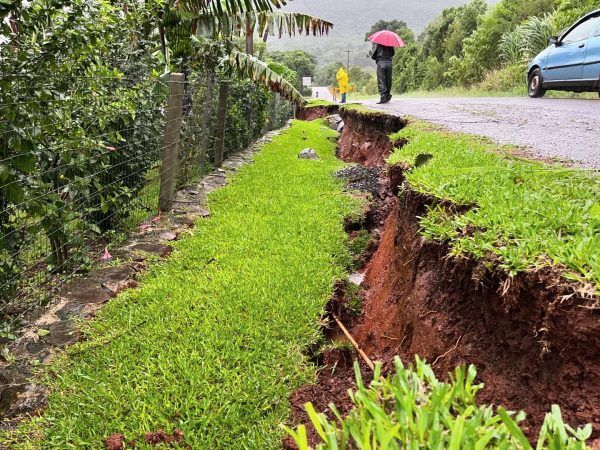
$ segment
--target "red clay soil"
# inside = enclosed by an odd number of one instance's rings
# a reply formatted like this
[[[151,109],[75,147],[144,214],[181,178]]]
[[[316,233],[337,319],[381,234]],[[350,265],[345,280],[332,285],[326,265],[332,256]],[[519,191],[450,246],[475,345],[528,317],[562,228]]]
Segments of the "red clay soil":
[[[125,449],[125,442],[124,435],[119,433],[120,434],[114,434],[107,438],[105,442],[107,450],[121,450]]]
[[[297,390],[290,396],[289,400],[292,407],[291,420],[292,424],[311,424],[305,409],[305,404],[311,402],[317,411],[326,414],[331,421],[335,418],[329,406],[331,402],[335,403],[337,410],[344,416],[348,414],[352,408],[347,389],[355,389],[354,356],[349,350],[336,349],[324,352],[316,384],[305,386]],[[309,441],[313,446],[320,442],[317,432],[312,426],[307,426]],[[283,439],[283,447],[287,450],[294,450],[298,448],[290,436]],[[367,374],[365,382],[371,381]],[[362,373],[368,370],[362,366]]]
[[[490,272],[481,264],[469,259],[448,257],[448,248],[444,245],[424,242],[420,236],[417,217],[423,215],[430,200],[406,187],[387,220],[381,235],[380,246],[367,267],[365,281],[365,304],[361,322],[351,330],[360,346],[373,359],[390,362],[395,355],[400,355],[404,361],[411,362],[416,354],[433,363],[436,373],[442,378],[457,365],[474,363],[485,386],[479,397],[480,402],[526,411],[528,415],[529,435],[535,435],[552,404],[559,404],[567,422],[573,425],[593,424],[596,438],[600,435],[600,319],[597,312],[582,308],[587,300],[579,297],[561,281],[560,276],[549,271],[522,274],[510,280],[500,271]]]
[[[336,114],[339,112],[339,105],[329,105],[327,106],[301,107],[298,107],[296,114],[296,118],[299,120],[310,121]]]
[[[431,363],[438,377],[446,379],[448,373],[460,364],[476,364],[480,381],[486,385],[478,397],[479,402],[525,411],[529,417],[525,423],[527,434],[534,438],[552,404],[560,405],[566,422],[573,426],[593,424],[595,440],[600,437],[600,312],[584,307],[590,302],[576,293],[576,285],[568,285],[555,270],[522,273],[510,280],[502,270],[489,269],[479,260],[449,257],[449,248],[445,244],[425,242],[419,234],[418,219],[435,200],[413,191],[402,179],[402,168],[394,167],[388,170],[386,185],[392,188],[403,185],[402,194],[389,196],[381,206],[389,213],[374,233],[379,239],[377,249],[365,267],[364,307],[360,320],[346,324],[362,349],[374,360],[382,361],[387,369],[396,354],[406,363],[411,363],[417,354]],[[309,423],[302,405],[311,400],[319,411],[328,411],[327,404],[333,402],[345,413],[349,408],[347,389],[353,387],[352,364],[347,355],[327,353],[316,385],[302,388],[291,396],[293,423]],[[377,124],[360,123],[360,117],[345,115],[346,127],[340,141],[339,154],[347,161],[381,164],[391,144],[382,144],[387,132],[372,131]],[[370,157],[361,147],[366,142],[374,142]],[[334,298],[334,304],[341,298],[339,291]]]
[[[191,449],[191,447],[184,444],[184,432],[178,429],[171,434],[167,434],[164,430],[160,429],[153,432],[149,432],[144,435],[144,442],[151,446],[158,446],[163,448],[168,447],[173,447]],[[105,440],[106,450],[123,450],[126,448],[136,448],[136,441],[132,441],[126,442],[124,435],[120,433],[115,433]]]
[[[389,135],[400,130],[406,126],[406,120],[400,117],[376,113],[366,113],[343,108],[341,112],[345,125],[340,137],[338,155],[343,161],[359,163],[367,167],[382,166],[395,147],[402,143],[390,142]]]
[[[164,444],[168,445],[179,446],[183,444],[184,434],[181,430],[178,429],[174,431],[172,435],[167,434],[164,430],[160,429],[160,430],[153,432],[146,433],[144,439],[145,443],[152,445],[159,445]]]

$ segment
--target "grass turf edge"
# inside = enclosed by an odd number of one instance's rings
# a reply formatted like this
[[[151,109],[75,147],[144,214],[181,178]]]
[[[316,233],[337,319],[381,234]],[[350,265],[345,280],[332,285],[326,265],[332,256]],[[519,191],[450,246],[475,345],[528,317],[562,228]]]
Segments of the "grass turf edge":
[[[452,255],[468,254],[486,260],[491,254],[499,258],[499,267],[514,275],[522,271],[551,266],[559,267],[568,279],[587,284],[586,292],[598,295],[600,291],[600,260],[597,253],[600,248],[600,178],[592,172],[533,161],[511,155],[510,151],[482,138],[466,134],[446,131],[423,122],[411,121],[409,126],[390,137],[393,141],[400,140],[407,143],[389,157],[388,164],[402,163],[412,168],[405,173],[410,186],[417,191],[460,205],[473,205],[465,212],[456,214],[439,205],[434,205],[420,221],[423,235],[433,240],[450,242]]]

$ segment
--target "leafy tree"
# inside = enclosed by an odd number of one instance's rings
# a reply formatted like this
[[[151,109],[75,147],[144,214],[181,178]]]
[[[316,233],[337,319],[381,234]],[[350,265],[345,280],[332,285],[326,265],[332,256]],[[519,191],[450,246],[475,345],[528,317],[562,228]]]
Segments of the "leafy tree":
[[[500,43],[504,34],[514,29],[525,20],[533,16],[539,16],[553,11],[556,5],[556,0],[501,0],[483,18],[473,35],[464,41],[464,50],[459,59],[464,59],[465,65],[458,61],[453,61],[456,67],[463,66],[463,79],[469,79],[471,83],[480,82],[486,70],[497,68],[501,65],[500,50]]]
[[[415,42],[408,45],[396,53],[394,60],[394,71],[393,90],[397,93],[403,93],[421,88],[421,84],[424,76],[425,66],[422,55],[422,48],[421,44]]]
[[[270,58],[267,62],[268,62],[269,68],[273,71],[282,76],[287,80],[296,85],[299,81],[299,76],[297,72],[293,70],[285,64],[281,62],[276,61]]]
[[[358,66],[352,66],[349,71],[349,79],[352,89],[357,92],[363,93],[369,84],[371,84],[375,77],[375,72]]]
[[[548,35],[552,32],[551,19],[543,15],[552,11],[561,1],[566,4],[571,0],[502,0],[489,10],[484,0],[473,0],[466,5],[444,9],[440,16],[430,23],[419,37],[415,47],[408,47],[398,52],[394,61],[397,79],[394,84],[396,92],[403,92],[408,89],[434,89],[439,87],[456,85],[469,86],[482,81],[488,72],[498,69],[506,63],[512,66],[502,79],[507,80],[517,72],[513,65],[518,64],[546,46]],[[587,4],[585,0],[573,0],[582,5]]]
[[[346,66],[346,64],[342,62],[334,62],[326,65],[320,69],[317,73],[315,83],[319,85],[327,86],[331,86],[337,84],[337,79],[336,75],[340,68]]]
[[[256,34],[325,34],[332,25],[307,15],[277,12],[284,2],[277,0],[180,0],[141,2],[134,0],[72,0],[66,8],[63,0],[50,0],[26,2],[3,0],[0,5],[0,110],[3,120],[0,124],[0,297],[5,297],[26,271],[23,266],[35,262],[24,248],[49,246],[50,257],[40,262],[49,272],[61,272],[82,266],[91,233],[102,233],[124,219],[129,211],[124,206],[144,188],[147,176],[155,168],[163,124],[161,114],[165,91],[159,76],[172,69],[183,70],[189,76],[193,67],[197,73],[211,73],[234,80],[227,124],[232,137],[227,143],[232,149],[240,147],[264,128],[269,97],[259,84],[298,102],[304,101],[294,85],[257,58],[243,52],[240,40]]]
[[[434,22],[430,23],[419,37],[419,41],[423,44],[423,54],[426,58],[431,56],[439,60],[443,60],[446,50],[446,45],[450,31],[450,27],[456,22],[460,16],[460,8],[452,8],[443,9],[442,13]]]
[[[462,53],[464,41],[477,29],[480,20],[486,12],[488,5],[484,0],[472,0],[471,2],[458,8],[458,11],[454,21],[449,26],[445,44],[444,60],[447,62],[452,56],[458,56]]]
[[[598,2],[595,0],[557,0],[557,7],[555,12],[552,17],[555,33],[558,34],[573,24],[578,19],[584,15],[598,8]]]
[[[119,217],[122,202],[138,190],[152,160],[146,147],[159,139],[160,118],[155,109],[165,96],[157,86],[159,61],[152,57],[149,42],[142,25],[151,14],[143,4],[129,3],[114,6],[107,2],[75,0],[66,9],[57,1],[14,6],[9,13],[14,26],[2,28],[4,47],[0,53],[0,113],[3,118],[0,128],[0,221],[0,277],[0,297],[16,286],[24,265],[33,263],[21,249],[44,245],[44,234],[47,239],[50,257],[41,262],[48,271],[60,272],[80,263],[87,231],[100,232],[110,228]],[[109,178],[107,169],[112,167]]]
[[[211,46],[214,41],[222,42],[222,62],[241,75],[263,83],[267,87],[301,104],[305,100],[295,87],[269,68],[267,64],[244,52],[236,42],[235,37],[245,37],[247,44],[256,33],[261,36],[306,34],[321,35],[328,33],[332,26],[331,23],[304,14],[276,11],[286,3],[281,0],[259,0],[242,2],[238,0],[169,0],[161,12],[162,21],[159,29],[166,61],[170,55],[179,59],[179,64],[185,72],[188,57],[203,53],[202,47]],[[293,69],[292,64],[285,64]]]
[[[449,71],[451,59],[461,55],[464,41],[476,29],[480,17],[485,13],[487,6],[483,0],[472,0],[471,2],[460,7],[454,7],[443,10],[440,16],[430,23],[419,37],[418,41],[397,52],[394,62],[398,79],[395,83],[395,90],[400,93],[410,89],[433,89],[453,84],[456,80],[452,77],[453,73]]]
[[[269,55],[272,60],[283,64],[297,74],[297,85],[300,85],[302,81],[302,77],[309,77],[314,78],[315,76],[317,64],[316,63],[316,59],[313,55],[301,50],[293,50],[289,51],[281,51],[271,52]]]

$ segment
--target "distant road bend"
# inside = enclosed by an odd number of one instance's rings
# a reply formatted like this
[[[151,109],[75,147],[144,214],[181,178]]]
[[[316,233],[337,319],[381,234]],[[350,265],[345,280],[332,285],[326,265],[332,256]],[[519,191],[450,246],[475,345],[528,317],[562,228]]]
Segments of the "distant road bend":
[[[527,148],[540,157],[572,161],[583,168],[600,169],[600,100],[560,99],[545,98],[539,99],[519,98],[449,98],[396,98],[388,105],[376,105],[374,101],[363,102],[371,107],[393,112],[399,115],[407,115],[446,127],[451,130],[469,133],[488,137],[501,144],[511,144]]]

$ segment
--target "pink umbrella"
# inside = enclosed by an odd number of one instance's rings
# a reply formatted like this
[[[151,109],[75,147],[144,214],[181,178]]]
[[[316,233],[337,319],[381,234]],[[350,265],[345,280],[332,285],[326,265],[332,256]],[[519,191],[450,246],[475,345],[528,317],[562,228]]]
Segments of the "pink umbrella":
[[[388,30],[384,30],[375,33],[368,38],[374,43],[390,47],[404,47],[405,43],[400,36],[393,32]]]

